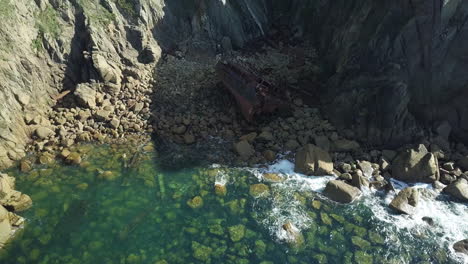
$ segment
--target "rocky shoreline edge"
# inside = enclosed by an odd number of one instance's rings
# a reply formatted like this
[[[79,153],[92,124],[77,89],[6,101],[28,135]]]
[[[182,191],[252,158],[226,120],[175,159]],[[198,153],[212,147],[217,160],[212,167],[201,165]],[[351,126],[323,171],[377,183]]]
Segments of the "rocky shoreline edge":
[[[109,143],[126,142],[133,138],[134,142],[146,142],[152,133],[165,142],[170,142],[165,146],[180,146],[183,153],[167,163],[184,166],[184,162],[196,151],[204,150],[200,158],[209,163],[222,163],[237,166],[251,166],[273,162],[281,155],[295,162],[295,171],[312,177],[316,175],[335,175],[336,179],[327,184],[324,194],[332,200],[342,203],[349,203],[359,198],[362,189],[392,190],[391,178],[410,183],[421,182],[430,183],[437,189],[452,196],[454,201],[466,203],[468,199],[468,149],[462,143],[450,143],[450,126],[445,123],[437,128],[431,140],[424,139],[418,144],[393,150],[375,150],[365,147],[355,139],[352,131],[339,131],[323,117],[317,108],[307,105],[300,94],[291,94],[287,99],[291,107],[289,116],[273,115],[253,125],[245,122],[233,103],[223,104],[224,99],[230,100],[226,93],[219,89],[215,90],[217,80],[213,71],[214,61],[195,63],[176,56],[166,55],[164,65],[155,72],[148,70],[143,74],[119,75],[117,79],[122,79],[121,88],[116,90],[97,83],[80,84],[73,93],[64,96],[46,119],[39,116],[25,117],[28,124],[34,127],[34,140],[28,149],[35,154],[19,160],[20,171],[29,172],[35,164],[48,165],[59,159],[70,165],[80,166],[84,160],[77,145],[88,142]],[[13,229],[21,226],[25,220],[15,214],[31,206],[31,200],[27,195],[14,191],[14,178],[1,174],[0,197],[0,237],[5,241],[11,237]],[[389,205],[398,213],[412,214],[417,206],[419,194],[417,189],[407,188],[400,192]],[[173,92],[171,84],[176,82],[184,88],[192,82],[196,74],[201,81],[198,87],[189,86],[208,98],[199,101],[189,109],[179,101],[190,97],[174,99],[181,91]],[[271,63],[270,59],[281,56],[281,52],[270,50],[255,64],[259,69]],[[468,254],[466,239],[453,245],[456,251]],[[172,73],[181,69],[188,69],[182,79],[176,79]],[[212,154],[213,149],[207,144],[216,141],[217,156]],[[155,83],[154,78],[159,75],[168,77]],[[277,71],[287,71],[285,65],[279,65]],[[212,105],[216,99],[220,99],[220,105]],[[174,100],[169,106],[162,102]],[[303,67],[314,67],[306,62]],[[277,75],[274,69],[269,75]],[[285,73],[294,76],[294,72]]]

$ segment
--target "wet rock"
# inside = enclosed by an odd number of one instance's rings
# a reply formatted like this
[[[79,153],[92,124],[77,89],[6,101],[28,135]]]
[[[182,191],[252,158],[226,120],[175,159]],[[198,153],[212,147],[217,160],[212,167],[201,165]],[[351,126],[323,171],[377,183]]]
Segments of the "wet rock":
[[[427,216],[423,217],[422,216],[422,220],[428,224],[428,225],[433,226],[434,226],[435,222],[434,221],[431,217],[425,217]]]
[[[451,195],[456,198],[466,202],[468,201],[468,180],[464,179],[465,178],[461,178],[447,186],[443,191]]]
[[[254,148],[252,146],[248,141],[244,140],[242,140],[235,144],[234,143],[234,148],[237,154],[243,159],[247,159],[252,156],[255,152]]]
[[[464,239],[464,240],[459,241],[454,244],[453,247],[454,250],[459,253],[464,253],[462,254],[468,255],[468,239]]]
[[[398,193],[397,195],[392,201],[389,206],[393,209],[401,213],[410,215],[415,213],[416,208],[419,198],[419,193],[417,189],[409,187],[407,187]]]
[[[262,177],[266,182],[276,183],[283,182],[285,180],[284,177],[280,176],[279,174],[273,173],[264,173]]]
[[[271,162],[275,160],[276,158],[276,153],[271,150],[266,150],[262,153],[264,158],[269,162]]]
[[[66,157],[65,161],[69,164],[74,165],[79,165],[81,163],[82,159],[80,154],[76,152],[72,152]]]
[[[374,170],[371,163],[367,161],[362,161],[357,163],[359,168],[362,172],[364,176],[368,178],[371,177]]]
[[[297,149],[300,145],[299,144],[296,140],[292,139],[288,140],[285,144],[285,149],[291,151],[293,151]]]
[[[452,171],[455,170],[454,163],[452,162],[447,162],[443,164],[442,167],[444,169],[448,171]]]
[[[368,180],[363,174],[361,170],[356,170],[352,175],[352,179],[351,184],[356,187],[362,190],[364,188],[369,188],[370,185]]]
[[[342,173],[339,177],[339,179],[346,181],[351,181],[353,177],[350,173]]]
[[[332,200],[343,203],[350,203],[356,199],[361,193],[361,191],[357,188],[342,181],[334,180],[332,180],[328,182],[324,191],[324,195],[325,195]]]
[[[45,139],[51,136],[55,135],[55,133],[54,131],[47,127],[38,127],[35,131],[35,135],[40,139]]]
[[[225,184],[216,183],[214,187],[215,189],[215,194],[219,196],[226,196],[227,192],[227,189]]]
[[[22,160],[20,163],[20,170],[23,172],[27,172],[31,171],[32,167],[32,163],[28,160]]]
[[[282,229],[286,232],[286,240],[290,246],[291,247],[296,250],[301,248],[304,244],[304,238],[302,234],[298,228],[294,226],[291,222],[290,223],[289,221],[282,225]]]
[[[359,143],[358,143],[355,141],[344,139],[340,139],[333,141],[332,149],[335,151],[340,152],[349,152],[358,150],[360,147]]]
[[[232,226],[228,227],[228,231],[231,239],[233,242],[237,242],[243,239],[244,238],[246,229],[244,225],[234,225],[236,226]]]
[[[79,104],[83,107],[90,108],[92,109],[96,107],[96,91],[92,88],[89,86],[85,84],[78,84],[74,93],[76,99],[78,103]]]
[[[193,209],[197,209],[202,207],[203,205],[203,200],[201,196],[196,196],[187,201],[187,205]]]
[[[433,154],[428,152],[428,151],[424,145],[420,144],[417,148],[411,149],[406,150],[398,154],[392,164],[392,176],[397,179],[408,182],[433,182],[439,179],[439,173],[438,162],[436,158]]]
[[[256,198],[261,197],[265,197],[270,195],[270,190],[268,186],[264,184],[253,184],[252,186],[251,184],[249,191],[250,195]]]
[[[330,156],[327,152],[316,146],[311,144],[308,144],[299,150],[296,155],[295,164],[295,172],[302,173],[308,175],[314,175],[318,176],[329,175],[333,172],[333,163]]]
[[[18,191],[14,191],[8,195],[0,200],[0,204],[4,205],[5,207],[10,209],[12,211],[16,212],[20,212],[29,209],[32,205],[32,200],[29,196]]]

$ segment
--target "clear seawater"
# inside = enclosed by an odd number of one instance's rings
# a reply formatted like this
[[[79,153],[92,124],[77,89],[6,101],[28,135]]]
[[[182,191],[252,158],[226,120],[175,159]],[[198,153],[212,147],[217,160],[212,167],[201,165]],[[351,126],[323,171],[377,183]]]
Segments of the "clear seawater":
[[[366,192],[360,200],[350,205],[340,205],[330,202],[319,194],[330,177],[306,177],[292,172],[292,163],[282,160],[273,166],[261,168],[229,168],[218,165],[168,170],[159,168],[158,156],[149,148],[134,158],[127,146],[98,146],[88,145],[83,147],[84,161],[79,167],[59,164],[36,168],[31,172],[23,173],[13,170],[7,172],[17,178],[17,189],[32,196],[33,208],[21,213],[26,219],[26,225],[0,254],[0,263],[10,264],[35,263],[152,263],[351,263],[462,263],[466,261],[449,250],[455,240],[468,237],[468,227],[463,225],[468,219],[467,204],[455,204],[442,197],[435,201],[423,200],[418,215],[413,217],[395,215],[386,208],[391,195],[375,192]],[[262,197],[252,197],[249,192],[252,184],[265,183],[270,191]],[[279,183],[270,183],[261,176],[264,171],[278,172],[286,180]],[[288,234],[282,226],[289,222],[301,237],[296,244],[288,239]],[[215,193],[215,183],[226,185],[226,196],[220,196]],[[203,202],[200,208],[190,208],[188,201],[199,196]],[[419,218],[427,214],[435,220],[435,226],[430,226]]]

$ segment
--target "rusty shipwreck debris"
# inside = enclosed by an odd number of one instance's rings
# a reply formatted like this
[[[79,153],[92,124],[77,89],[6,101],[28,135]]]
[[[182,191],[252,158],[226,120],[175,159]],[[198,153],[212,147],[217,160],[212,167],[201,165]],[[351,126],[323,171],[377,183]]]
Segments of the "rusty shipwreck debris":
[[[217,73],[223,84],[235,98],[240,109],[243,115],[247,121],[252,122],[257,115],[264,113],[271,113],[286,106],[285,102],[280,100],[276,89],[269,83],[260,77],[254,74],[242,66],[233,62],[219,61],[216,66]]]

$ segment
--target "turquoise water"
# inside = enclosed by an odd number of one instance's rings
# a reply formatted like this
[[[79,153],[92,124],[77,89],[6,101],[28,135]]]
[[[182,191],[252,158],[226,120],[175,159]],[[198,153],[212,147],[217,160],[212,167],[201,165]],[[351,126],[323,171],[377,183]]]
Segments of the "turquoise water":
[[[267,183],[259,178],[259,169],[213,168],[191,168],[174,171],[163,171],[158,166],[158,158],[149,147],[140,155],[131,155],[127,146],[89,146],[82,148],[85,160],[80,166],[69,166],[58,164],[40,168],[28,173],[8,172],[17,177],[17,189],[32,196],[34,206],[22,214],[27,220],[26,226],[0,255],[0,263],[233,263],[460,263],[450,254],[449,245],[438,240],[439,234],[432,228],[424,228],[415,234],[410,230],[403,231],[375,216],[374,209],[365,199],[352,205],[343,206],[330,203],[305,186],[300,178],[277,183]],[[269,191],[258,197],[253,197],[250,193],[252,185],[264,182]],[[289,240],[283,226],[289,222],[298,230],[296,242]],[[215,182],[226,186],[225,196],[222,189],[215,192]]]

